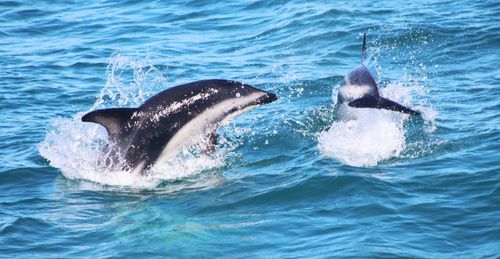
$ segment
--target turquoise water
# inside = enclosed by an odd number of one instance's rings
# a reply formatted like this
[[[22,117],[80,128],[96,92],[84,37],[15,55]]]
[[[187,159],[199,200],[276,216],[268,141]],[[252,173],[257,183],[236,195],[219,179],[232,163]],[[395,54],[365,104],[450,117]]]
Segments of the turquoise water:
[[[239,3],[204,1],[15,1],[0,1],[0,257],[122,257],[149,256],[242,258],[247,257],[335,257],[498,258],[500,254],[500,73],[500,4],[496,1],[426,1],[422,3],[361,1],[355,3],[323,1],[248,1]],[[219,130],[220,145],[212,158],[189,153],[145,177],[103,170],[94,166],[107,135],[99,126],[79,122],[84,113],[97,108],[135,106],[167,87],[207,78],[235,79],[278,94],[280,100],[243,114]],[[395,113],[366,109],[356,111],[358,118],[343,121],[333,110],[342,77],[360,63],[361,33],[368,34],[368,64],[380,83],[382,94],[423,112],[423,118],[410,118]]]

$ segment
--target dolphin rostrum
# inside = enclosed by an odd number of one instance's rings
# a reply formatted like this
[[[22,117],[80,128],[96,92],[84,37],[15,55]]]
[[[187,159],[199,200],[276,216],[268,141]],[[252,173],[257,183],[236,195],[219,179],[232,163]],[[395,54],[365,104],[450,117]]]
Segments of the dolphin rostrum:
[[[368,68],[364,64],[366,57],[366,33],[363,34],[362,59],[361,65],[350,72],[345,78],[339,90],[337,104],[346,104],[351,107],[362,108],[373,108],[390,110],[412,115],[420,115],[420,112],[413,110],[395,102],[380,96],[377,85]]]
[[[119,161],[125,161],[119,166],[139,173],[143,173],[154,166],[158,162],[166,160],[176,153],[181,148],[190,144],[198,137],[206,139],[209,145],[215,145],[216,139],[215,133],[218,126],[225,118],[235,116],[245,109],[272,102],[278,99],[276,95],[239,82],[227,80],[202,80],[169,88],[149,98],[139,108],[116,108],[96,110],[86,114],[82,117],[82,121],[98,123],[106,128],[109,140],[107,148],[111,157],[106,159],[108,164],[115,164]]]

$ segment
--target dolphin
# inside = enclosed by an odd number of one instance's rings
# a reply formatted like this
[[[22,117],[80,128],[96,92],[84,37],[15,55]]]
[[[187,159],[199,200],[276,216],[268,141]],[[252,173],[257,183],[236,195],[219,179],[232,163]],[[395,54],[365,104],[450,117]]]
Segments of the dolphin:
[[[85,114],[82,118],[82,122],[93,122],[104,126],[107,131],[109,142],[106,148],[109,155],[106,159],[107,165],[119,166],[119,168],[130,170],[135,173],[143,174],[158,163],[172,157],[178,151],[200,137],[206,140],[209,145],[209,151],[213,151],[213,147],[216,143],[216,131],[221,121],[236,116],[250,108],[278,100],[276,95],[237,81],[214,79],[193,82],[169,88],[147,99],[143,104],[136,108],[116,108],[96,110]]]
[[[395,102],[380,96],[377,85],[368,68],[364,65],[366,57],[366,33],[363,34],[362,56],[361,65],[350,72],[345,78],[339,89],[337,103],[340,104],[346,104],[351,107],[362,108],[371,108],[391,110],[411,115],[420,115],[420,112],[413,110]]]

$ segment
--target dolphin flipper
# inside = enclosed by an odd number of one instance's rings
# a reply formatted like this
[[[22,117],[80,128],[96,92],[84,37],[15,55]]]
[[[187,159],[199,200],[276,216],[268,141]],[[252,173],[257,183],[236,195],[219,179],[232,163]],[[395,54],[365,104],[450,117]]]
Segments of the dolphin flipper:
[[[371,108],[384,109],[388,110],[395,111],[411,115],[420,115],[420,112],[413,110],[395,102],[385,98],[381,97],[368,96],[354,100],[348,103],[349,106],[359,108]]]
[[[205,150],[202,151],[207,155],[212,155],[215,151],[215,150],[217,143],[217,134],[215,130],[208,134],[208,144]]]
[[[133,115],[138,109],[136,108],[113,108],[111,109],[106,109],[96,110],[88,113],[83,116],[82,119],[83,122],[92,122],[97,123],[105,127],[108,133],[109,138],[113,139],[114,137],[120,130],[125,124],[126,122],[130,120]]]

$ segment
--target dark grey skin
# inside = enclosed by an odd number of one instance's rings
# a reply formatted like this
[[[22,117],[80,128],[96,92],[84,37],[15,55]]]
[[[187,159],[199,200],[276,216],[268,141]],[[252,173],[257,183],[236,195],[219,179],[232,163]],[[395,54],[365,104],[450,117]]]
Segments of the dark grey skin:
[[[366,56],[366,34],[363,35],[362,60],[362,64],[347,75],[344,80],[340,88],[338,96],[338,104],[346,104],[351,107],[362,108],[367,108],[386,109],[412,115],[420,115],[420,112],[413,110],[395,102],[380,96],[377,85],[368,68],[363,64]]]
[[[234,81],[214,79],[198,81],[169,88],[148,99],[139,108],[119,108],[98,110],[90,112],[82,117],[82,121],[98,123],[106,128],[110,143],[108,150],[111,146],[111,160],[107,160],[107,164],[115,164],[117,160],[124,160],[125,164],[120,167],[143,173],[152,167],[162,155],[173,152],[183,144],[187,143],[196,137],[189,134],[202,134],[207,137],[209,144],[215,145],[216,139],[215,132],[220,122],[228,116],[246,108],[277,101],[276,95],[258,89],[249,85]]]

